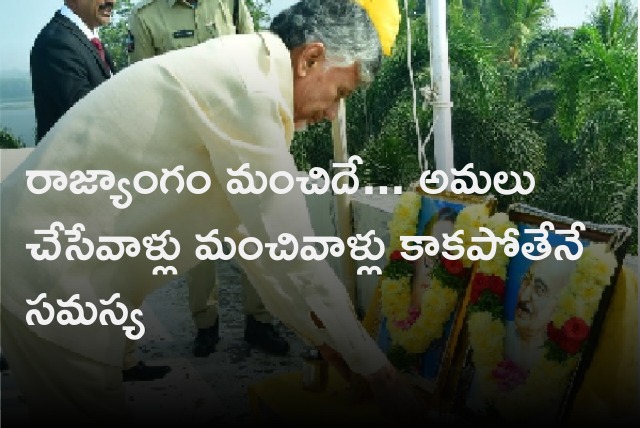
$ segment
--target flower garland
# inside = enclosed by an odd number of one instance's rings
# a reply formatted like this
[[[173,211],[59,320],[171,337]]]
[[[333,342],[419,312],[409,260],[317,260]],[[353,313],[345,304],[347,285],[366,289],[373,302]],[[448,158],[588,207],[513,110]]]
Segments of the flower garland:
[[[412,262],[404,259],[401,254],[402,250],[400,236],[415,236],[421,204],[421,196],[414,192],[408,192],[403,194],[395,208],[393,216],[389,223],[390,243],[387,253],[388,261],[381,282],[381,312],[387,319],[387,325],[393,344],[402,347],[408,354],[418,354],[424,352],[434,340],[442,336],[444,326],[457,304],[460,292],[466,287],[469,272],[464,260],[450,260],[443,258],[437,260],[432,272],[431,285],[423,292],[420,308],[411,307],[411,292],[414,267]],[[470,233],[482,224],[477,222],[478,215],[473,213],[488,210],[484,204],[469,205],[458,215],[455,226],[456,230],[462,229]]]
[[[484,402],[495,409],[506,420],[513,421],[543,414],[550,409],[557,409],[564,391],[559,385],[567,385],[571,375],[577,366],[604,289],[609,284],[616,265],[615,256],[606,250],[606,245],[597,243],[585,248],[582,256],[577,262],[569,284],[562,290],[552,320],[548,325],[544,357],[528,372],[507,359],[503,359],[506,330],[503,319],[503,307],[508,259],[500,249],[491,261],[478,261],[475,275],[472,279],[468,322],[469,338],[473,353],[472,359],[476,369],[477,394]],[[499,213],[487,220],[486,226],[498,236],[504,236],[504,231],[515,226],[504,213]]]

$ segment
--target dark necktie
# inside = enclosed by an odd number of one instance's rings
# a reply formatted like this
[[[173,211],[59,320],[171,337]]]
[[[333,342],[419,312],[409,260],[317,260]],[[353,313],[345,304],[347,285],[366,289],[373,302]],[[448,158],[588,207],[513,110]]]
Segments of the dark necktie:
[[[95,46],[98,51],[100,57],[105,65],[106,65],[107,69],[111,69],[110,68],[106,60],[106,56],[105,53],[104,48],[99,38],[95,37],[91,39],[91,43]]]

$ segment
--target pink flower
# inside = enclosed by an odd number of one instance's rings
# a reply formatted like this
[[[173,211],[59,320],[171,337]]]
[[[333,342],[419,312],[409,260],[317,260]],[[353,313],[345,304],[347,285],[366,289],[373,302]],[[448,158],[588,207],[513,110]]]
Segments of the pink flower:
[[[421,312],[420,308],[414,307],[416,306],[411,306],[408,311],[409,313],[407,318],[403,320],[398,320],[393,323],[401,330],[406,330],[410,329],[420,316]]]
[[[514,362],[506,358],[505,360],[501,361],[491,373],[491,375],[496,381],[500,390],[503,392],[509,392],[526,381],[529,372],[521,368]]]

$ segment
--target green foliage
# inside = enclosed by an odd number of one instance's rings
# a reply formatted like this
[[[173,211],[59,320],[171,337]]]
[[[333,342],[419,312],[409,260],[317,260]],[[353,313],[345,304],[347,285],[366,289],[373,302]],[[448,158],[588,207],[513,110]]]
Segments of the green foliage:
[[[489,312],[494,320],[504,321],[505,316],[504,311],[504,307],[503,303],[497,295],[493,293],[488,290],[484,290],[480,295],[476,303],[469,306],[469,313],[482,312]]]
[[[637,224],[637,197],[638,133],[637,110],[638,104],[637,13],[617,0],[610,6],[602,2],[593,15],[593,22],[578,28],[571,37],[571,44],[565,55],[559,58],[559,66],[555,75],[548,78],[553,82],[557,99],[555,120],[557,133],[550,136],[549,141],[554,145],[548,152],[548,181],[532,196],[532,202],[543,209],[577,219],[601,223],[627,225],[634,231],[629,252],[637,253],[638,231]]]
[[[399,346],[393,346],[388,350],[387,356],[391,364],[397,369],[402,372],[410,372],[417,366],[418,362],[418,355],[408,353],[403,347]]]
[[[565,30],[542,30],[533,36],[522,53],[523,65],[517,72],[515,87],[515,98],[524,103],[531,113],[531,118],[541,126],[547,125],[549,121],[554,121],[558,94],[558,84],[556,76],[562,63],[572,51],[572,36]],[[542,129],[543,134],[547,133]]]
[[[625,46],[632,46],[637,45],[637,34],[638,30],[637,25],[638,17],[637,10],[633,10],[632,6],[629,0],[615,0],[610,4],[602,2],[592,15],[591,20],[592,24],[596,29],[599,34],[601,39],[606,46],[611,47],[618,45]]]
[[[384,272],[384,276],[390,279],[400,279],[400,278],[413,275],[414,269],[413,265],[411,262],[404,260],[390,260],[385,267]]]
[[[347,103],[348,119],[349,126],[348,133],[349,140],[360,140],[362,135],[371,136],[378,136],[384,127],[390,110],[400,101],[409,101],[404,108],[409,110],[409,114],[404,115],[412,120],[412,96],[410,88],[407,57],[408,41],[404,17],[400,29],[400,33],[396,41],[395,47],[391,56],[385,58],[384,64],[372,85],[361,94],[362,98],[358,100],[349,99]],[[429,51],[427,39],[426,24],[424,16],[411,21],[411,64],[414,71],[416,89],[429,83],[429,74],[427,68],[429,64]],[[417,106],[420,110],[421,100],[417,99]],[[354,151],[360,150],[362,145],[354,147]]]
[[[556,343],[550,340],[546,340],[545,343],[546,351],[545,358],[550,361],[554,361],[563,364],[568,360],[571,355],[564,350]],[[585,343],[583,342],[578,352],[582,353],[585,348]]]
[[[0,129],[0,148],[5,149],[23,148],[26,146],[20,138],[13,135],[5,126]]]
[[[637,131],[629,130],[634,128],[624,110],[616,108],[617,100],[610,100],[612,104],[609,109],[603,109],[584,125],[575,140],[571,156],[573,167],[546,184],[533,195],[532,202],[536,205],[545,210],[578,219],[609,224],[625,224],[634,230],[629,251],[637,254],[637,216],[638,212],[637,197]]]
[[[120,70],[129,65],[129,60],[126,46],[127,32],[127,23],[132,7],[135,3],[133,0],[120,0],[116,3],[113,16],[110,24],[104,26],[99,29],[99,35],[101,40],[109,52],[116,68],[116,70]]]
[[[331,172],[330,167],[333,156],[333,148],[331,132],[331,124],[327,122],[309,127],[306,131],[296,133],[290,149],[299,170],[307,171],[314,167],[319,167]]]
[[[560,71],[561,92],[558,107],[558,119],[563,135],[567,139],[574,139],[581,126],[587,122],[591,116],[609,108],[612,100],[620,101],[619,108],[623,109],[629,117],[637,118],[637,47],[624,45],[608,47],[594,26],[586,26],[579,29],[574,36],[574,47],[571,57],[564,62]],[[637,119],[633,121],[637,129]]]
[[[455,275],[449,272],[445,267],[442,261],[440,259],[435,265],[433,269],[433,277],[438,279],[443,286],[449,288],[453,289],[459,292],[464,291],[468,283],[469,277],[469,270],[464,270],[461,275]]]
[[[459,169],[472,162],[476,171],[487,171],[491,176],[500,171],[531,172],[536,179],[536,190],[528,196],[499,196],[499,210],[506,210],[512,202],[525,202],[545,210],[584,221],[625,224],[635,229],[630,252],[637,253],[637,13],[624,1],[616,0],[610,5],[603,3],[594,11],[593,22],[576,29],[546,29],[544,24],[550,13],[547,0],[458,0],[448,2],[448,35],[451,76],[452,120],[455,166]],[[407,64],[407,30],[404,15],[392,57],[386,58],[375,82],[365,91],[356,92],[347,102],[347,137],[350,154],[360,154],[365,163],[357,170],[361,184],[408,186],[419,177],[417,128],[414,119],[414,104]],[[430,84],[429,51],[424,2],[411,2],[411,59],[417,89]],[[296,137],[293,150],[298,166],[304,170],[314,166],[327,167],[332,157],[330,126],[326,124]],[[418,95],[415,112],[422,139],[427,138],[434,117],[431,108],[422,109],[422,99]],[[433,141],[426,141],[428,165],[433,169]]]
[[[508,62],[512,66],[518,66],[520,61],[520,50],[530,38],[546,21],[553,14],[547,0],[484,0],[478,1],[458,0],[455,6],[461,9],[469,22],[473,22],[477,28],[481,37],[491,43],[495,48],[495,54],[499,60]]]
[[[625,224],[634,230],[630,252],[637,253],[638,176],[637,113],[637,13],[627,0],[603,1],[593,12],[591,22],[576,29],[547,30],[544,25],[551,12],[547,0],[450,0],[448,4],[448,34],[451,77],[452,127],[456,169],[473,162],[475,171],[485,171],[492,175],[500,171],[531,172],[536,180],[536,191],[527,197],[499,197],[499,209],[505,210],[511,202],[525,202],[545,210],[584,221]],[[350,154],[359,154],[365,162],[357,170],[361,185],[410,186],[421,174],[418,162],[418,128],[422,139],[427,138],[434,119],[432,109],[424,108],[420,93],[414,98],[409,78],[408,53],[417,89],[431,84],[430,58],[424,0],[410,0],[411,49],[404,12],[393,54],[386,58],[374,83],[365,90],[358,91],[347,100],[347,140]],[[330,123],[312,126],[305,133],[296,133],[291,149],[298,168],[306,171],[315,166],[331,171],[333,148]],[[128,63],[125,49],[126,21],[132,1],[122,0],[117,3],[116,16],[111,25],[101,29],[101,34],[120,68]],[[271,0],[248,0],[247,4],[258,28],[265,28],[269,19],[265,12]],[[430,168],[434,170],[433,139],[426,142],[426,157]]]
[[[370,139],[360,153],[364,163],[359,169],[359,178],[364,182],[370,185],[379,186],[392,184],[406,186],[418,179],[420,175],[420,170],[418,162],[418,146],[412,114],[411,104],[410,100],[401,100],[388,111],[388,116],[384,119],[382,129],[378,137]],[[420,116],[425,116],[423,111]]]
[[[454,115],[452,125],[455,144],[455,165],[474,164],[474,170],[487,172],[492,177],[500,171],[529,171],[538,182],[545,164],[545,141],[533,128],[521,106],[515,105],[508,105],[504,102],[495,106],[492,110],[484,111],[476,109],[472,106],[458,109]],[[510,196],[499,196],[499,208],[505,210],[510,203],[519,201],[523,202],[522,196],[517,194]],[[493,193],[498,194],[494,188]],[[529,186],[525,181],[524,186]]]
[[[547,0],[500,0],[498,3],[501,8],[498,16],[502,16],[504,19],[503,25],[506,30],[505,34],[509,50],[509,60],[512,65],[517,66],[520,61],[520,50],[538,27],[552,14]]]
[[[254,24],[256,30],[267,29],[272,17],[270,17],[267,11],[271,3],[271,0],[245,0],[247,6],[253,18]]]
[[[489,8],[504,7],[492,2],[477,3],[466,5],[462,2],[450,9],[449,17],[450,25],[449,37],[452,74],[451,78],[452,96],[454,107],[452,111],[452,127],[454,146],[454,163],[458,169],[472,162],[476,171],[486,171],[492,176],[501,171],[530,171],[538,182],[545,165],[545,141],[537,129],[526,104],[518,101],[517,92],[519,71],[504,61],[504,47],[499,34],[504,33],[504,17],[499,19],[494,15],[487,15]],[[505,209],[511,203],[522,199],[515,195],[511,197],[500,196],[500,209]]]

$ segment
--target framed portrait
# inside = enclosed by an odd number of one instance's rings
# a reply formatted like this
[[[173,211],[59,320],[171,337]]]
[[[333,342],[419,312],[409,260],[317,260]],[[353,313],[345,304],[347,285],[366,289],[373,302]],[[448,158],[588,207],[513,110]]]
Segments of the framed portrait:
[[[411,383],[430,401],[437,403],[440,399],[464,316],[463,302],[471,275],[472,266],[461,259],[456,260],[445,257],[443,246],[445,238],[461,228],[461,218],[471,218],[473,209],[488,215],[494,211],[496,201],[493,196],[473,197],[445,192],[437,195],[427,195],[418,188],[414,191],[403,194],[395,208],[389,227],[390,242],[388,247],[387,262],[365,316],[364,325],[394,366],[408,377]],[[402,236],[406,239],[429,238],[432,246],[430,252],[404,251],[414,256],[411,261],[402,255]],[[416,245],[425,246],[418,240]]]
[[[511,205],[501,225],[493,225],[497,230],[518,229],[517,245],[512,247],[511,254],[499,254],[490,260],[477,262],[469,290],[469,298],[460,348],[461,366],[456,375],[455,401],[452,413],[457,422],[484,420],[489,423],[517,423],[554,424],[566,422],[574,399],[598,344],[599,335],[623,261],[631,229],[621,226],[584,223],[552,214],[524,204]]]

